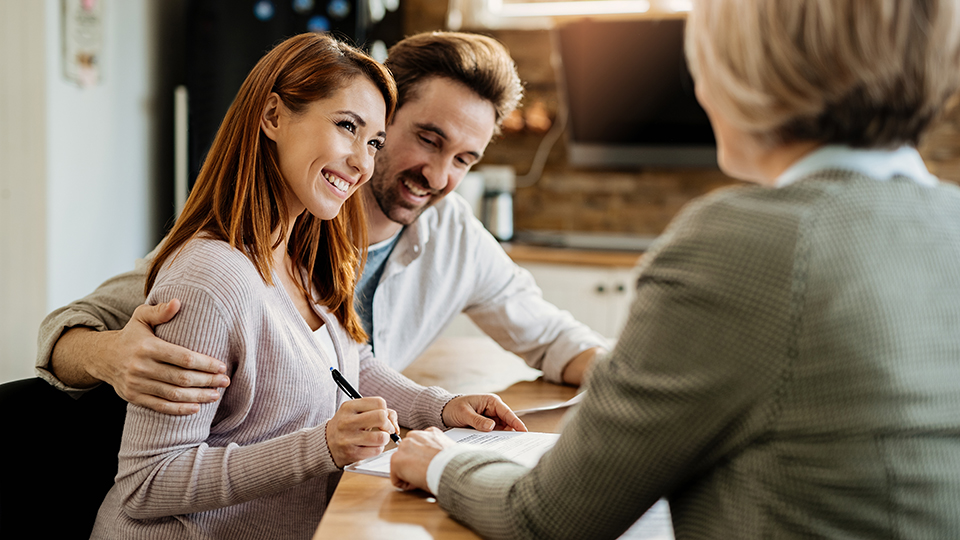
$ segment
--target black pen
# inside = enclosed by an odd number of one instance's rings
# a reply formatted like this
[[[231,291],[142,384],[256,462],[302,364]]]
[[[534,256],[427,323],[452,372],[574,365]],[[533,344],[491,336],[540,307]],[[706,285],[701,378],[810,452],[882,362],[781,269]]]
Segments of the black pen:
[[[352,399],[361,399],[362,397],[341,374],[337,369],[331,367],[330,370],[333,378],[340,389]],[[394,443],[398,443],[402,440],[397,433],[390,433],[390,438]]]

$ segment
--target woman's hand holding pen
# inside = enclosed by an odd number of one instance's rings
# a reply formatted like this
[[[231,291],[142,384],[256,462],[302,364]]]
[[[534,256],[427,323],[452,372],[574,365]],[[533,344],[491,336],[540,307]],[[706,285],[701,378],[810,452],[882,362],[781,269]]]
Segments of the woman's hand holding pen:
[[[494,394],[470,394],[456,397],[447,403],[442,412],[442,421],[446,427],[471,427],[480,431],[491,431],[495,429],[515,431],[527,431],[525,425],[503,401],[500,397]]]
[[[351,463],[379,455],[390,440],[390,433],[400,433],[396,411],[387,408],[385,400],[379,397],[368,397],[346,401],[326,424],[326,434],[327,446],[336,465],[341,468]]]

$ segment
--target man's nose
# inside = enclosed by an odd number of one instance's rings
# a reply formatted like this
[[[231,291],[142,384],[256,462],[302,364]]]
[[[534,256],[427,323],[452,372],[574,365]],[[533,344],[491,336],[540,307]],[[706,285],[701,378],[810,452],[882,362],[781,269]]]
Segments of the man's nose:
[[[443,191],[446,187],[449,181],[449,164],[447,160],[437,159],[428,163],[422,168],[421,173],[427,181],[431,189],[438,192]]]

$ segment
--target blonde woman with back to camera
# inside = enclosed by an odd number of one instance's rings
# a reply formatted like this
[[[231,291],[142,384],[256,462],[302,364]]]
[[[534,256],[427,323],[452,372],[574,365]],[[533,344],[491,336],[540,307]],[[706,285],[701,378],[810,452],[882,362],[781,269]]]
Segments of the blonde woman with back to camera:
[[[960,1],[948,0],[695,0],[687,25],[687,51],[698,94],[717,135],[719,164],[727,174],[757,184],[719,191],[689,204],[646,257],[630,318],[614,352],[588,373],[586,398],[552,450],[531,470],[489,452],[457,446],[435,429],[410,433],[392,461],[392,480],[397,487],[429,489],[451,515],[488,538],[616,538],[661,497],[669,499],[676,538],[953,538],[960,532],[960,192],[929,174],[915,147],[957,89],[960,78]]]

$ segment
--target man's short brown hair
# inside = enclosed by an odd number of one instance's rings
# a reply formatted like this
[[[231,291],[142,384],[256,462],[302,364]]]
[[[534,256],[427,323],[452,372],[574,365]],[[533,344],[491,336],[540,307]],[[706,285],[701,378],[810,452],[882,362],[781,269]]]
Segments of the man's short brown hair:
[[[957,0],[697,0],[687,24],[687,51],[692,71],[717,108],[722,109],[737,128],[780,142],[811,141],[866,147],[889,147],[907,144],[914,145],[957,89],[960,78],[960,7]]]
[[[478,34],[451,32],[426,32],[406,38],[390,48],[385,64],[391,71],[396,79],[399,95],[398,108],[408,101],[415,99],[419,85],[433,77],[440,77],[459,82],[493,105],[496,113],[496,126],[517,107],[522,96],[523,88],[513,60],[505,46],[493,38]]]

